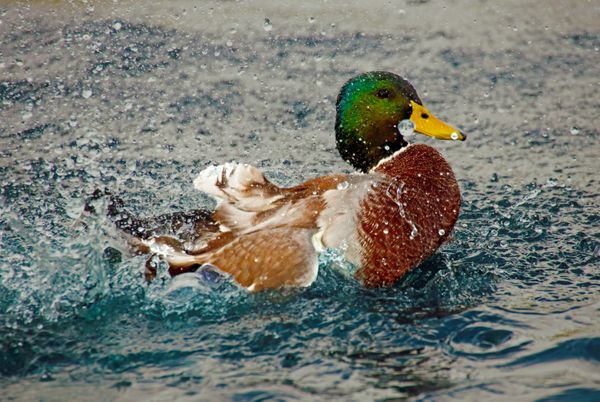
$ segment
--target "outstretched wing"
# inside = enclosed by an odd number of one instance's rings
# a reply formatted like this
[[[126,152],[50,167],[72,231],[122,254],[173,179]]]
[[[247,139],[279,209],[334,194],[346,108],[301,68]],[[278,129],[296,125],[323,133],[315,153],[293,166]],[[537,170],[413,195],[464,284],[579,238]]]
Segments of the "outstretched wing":
[[[256,224],[259,216],[270,210],[278,207],[277,201],[282,200],[285,196],[280,188],[268,181],[260,171],[251,165],[234,163],[228,163],[218,166],[211,166],[202,171],[194,181],[194,187],[217,199],[217,206],[215,212],[215,219],[229,229],[239,231],[250,228]]]
[[[237,236],[224,246],[212,252],[196,256],[178,252],[170,252],[162,255],[170,265],[170,274],[175,275],[185,272],[192,271],[205,264],[215,265],[219,270],[232,276],[236,282],[250,291],[259,291],[267,289],[276,289],[284,287],[307,287],[315,280],[318,270],[317,254],[311,243],[312,230],[296,228],[271,228]]]

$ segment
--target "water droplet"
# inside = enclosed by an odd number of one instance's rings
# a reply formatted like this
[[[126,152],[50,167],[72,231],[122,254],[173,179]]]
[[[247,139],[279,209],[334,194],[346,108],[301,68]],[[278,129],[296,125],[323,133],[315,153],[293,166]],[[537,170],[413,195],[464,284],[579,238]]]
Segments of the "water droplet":
[[[439,229],[438,232],[439,235],[442,236],[446,234],[444,233],[446,233],[444,229]]]
[[[230,40],[229,39],[226,43],[226,44],[228,47],[232,47],[233,46],[233,42]]]
[[[311,24],[315,23],[316,21],[315,17],[309,17],[308,22]]]
[[[336,187],[337,187],[338,190],[345,190],[349,187],[349,183],[347,181],[343,181],[343,182],[338,183]]]
[[[73,128],[77,126],[78,124],[79,123],[75,120],[70,120],[68,123],[70,127],[74,127]]]
[[[386,151],[389,151],[390,149],[391,148],[387,145],[385,145],[384,148]]]
[[[84,99],[87,99],[91,97],[93,93],[92,90],[88,89],[84,89],[81,94]]]
[[[451,139],[454,140],[458,140],[459,138],[459,134],[457,132],[453,132],[452,134],[451,132]]]
[[[409,119],[405,119],[405,120],[400,121],[397,126],[399,133],[403,136],[410,136],[414,135],[415,125],[413,121]]]
[[[122,28],[122,24],[120,22],[116,22],[113,26],[113,28],[117,31],[118,31]]]
[[[570,133],[573,135],[575,135],[579,134],[580,130],[580,129],[574,126],[570,129]]]
[[[410,234],[409,239],[412,240],[415,238],[418,233],[418,231],[416,227],[417,226],[413,224],[415,223],[410,222],[412,226],[412,229]]]
[[[54,378],[48,373],[43,373],[40,378],[40,381],[45,382],[49,382],[53,380]]]
[[[271,19],[265,18],[263,26],[263,29],[267,32],[271,31],[273,27],[271,21],[269,20]]]
[[[390,231],[386,228],[385,229],[384,227],[383,232],[386,236],[389,232]]]

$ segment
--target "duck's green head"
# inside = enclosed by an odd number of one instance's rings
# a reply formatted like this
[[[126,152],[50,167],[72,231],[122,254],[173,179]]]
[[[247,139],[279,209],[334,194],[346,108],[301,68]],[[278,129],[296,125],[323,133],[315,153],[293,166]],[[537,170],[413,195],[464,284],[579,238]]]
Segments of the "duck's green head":
[[[408,81],[395,74],[387,72],[369,72],[354,77],[343,86],[337,99],[336,108],[336,139],[337,147],[342,157],[356,168],[365,172],[372,168],[381,160],[408,144],[398,130],[398,124],[405,119],[414,122],[414,131],[439,139],[465,140],[466,136],[453,127],[444,123],[431,114],[423,105],[416,91]]]

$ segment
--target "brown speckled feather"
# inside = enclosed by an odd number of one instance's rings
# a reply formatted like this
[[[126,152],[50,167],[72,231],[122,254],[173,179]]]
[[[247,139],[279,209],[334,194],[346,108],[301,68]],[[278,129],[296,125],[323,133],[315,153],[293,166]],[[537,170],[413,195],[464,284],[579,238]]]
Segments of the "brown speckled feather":
[[[431,255],[448,237],[457,219],[461,201],[459,187],[451,168],[438,151],[431,147],[423,144],[416,144],[406,148],[389,159],[381,162],[373,171],[382,175],[381,181],[367,195],[361,204],[358,232],[362,253],[362,265],[357,272],[357,277],[366,285],[371,287],[392,284],[410,269]]]
[[[252,291],[258,291],[266,289],[274,289],[289,286],[306,286],[313,282],[317,274],[317,254],[311,243],[312,230],[282,227],[268,229],[239,236],[214,252],[203,255],[196,259],[197,264],[210,263],[230,275],[242,286]]]
[[[238,284],[252,291],[292,286],[307,286],[315,279],[317,272],[317,253],[310,240],[318,228],[317,221],[326,204],[323,193],[334,188],[347,177],[343,175],[329,176],[311,180],[292,188],[279,188],[272,184],[252,166],[225,164],[220,171],[213,169],[200,176],[202,180],[197,180],[196,185],[220,200],[213,216],[215,222],[231,226],[216,237],[212,237],[202,248],[197,247],[193,253],[183,249],[172,239],[165,237],[151,239],[160,243],[159,247],[148,246],[160,251],[161,255],[170,265],[170,273],[174,275],[192,271],[205,264],[211,264],[233,277]]]

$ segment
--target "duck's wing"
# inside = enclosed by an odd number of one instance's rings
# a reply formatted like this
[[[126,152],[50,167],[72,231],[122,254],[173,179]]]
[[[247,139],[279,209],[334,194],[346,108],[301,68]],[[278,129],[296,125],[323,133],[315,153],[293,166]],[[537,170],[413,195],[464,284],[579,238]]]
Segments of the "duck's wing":
[[[232,235],[229,242],[213,251],[195,256],[178,252],[169,253],[162,256],[169,264],[171,276],[186,272],[193,271],[207,264],[217,267],[221,271],[233,277],[237,283],[250,291],[259,291],[267,289],[276,289],[284,287],[307,287],[315,280],[318,270],[318,263],[317,254],[311,242],[313,231],[309,229],[290,227],[275,227],[247,233]]]
[[[256,225],[258,216],[279,206],[278,202],[285,197],[280,188],[268,181],[258,169],[250,165],[234,163],[228,163],[221,165],[208,167],[199,174],[194,181],[194,187],[213,197],[217,202],[214,219],[231,231],[242,231]]]
[[[280,188],[268,181],[265,177],[258,169],[251,165],[234,163],[228,163],[221,165],[208,167],[199,174],[194,181],[195,188],[208,194],[215,198],[219,204],[233,204],[239,210],[251,212],[260,212],[271,208],[274,202],[284,197],[283,196]]]
[[[355,264],[360,265],[359,245],[357,235],[357,229],[360,206],[362,201],[377,182],[378,178],[372,175],[358,174],[342,175],[328,176],[317,182],[318,188],[322,190],[322,198],[324,205],[318,216],[317,223],[318,231],[314,237],[313,243],[317,249],[335,248],[343,250],[347,260]]]
[[[233,231],[252,231],[281,226],[316,229],[320,226],[331,226],[336,221],[353,220],[345,218],[358,206],[358,200],[362,197],[370,182],[366,175],[351,175],[341,174],[319,177],[290,188],[280,188],[272,183],[255,167],[244,164],[230,163],[218,166],[211,166],[200,173],[194,182],[195,188],[212,196],[217,200],[217,205],[213,218]],[[326,216],[326,224],[320,217],[323,212]]]

